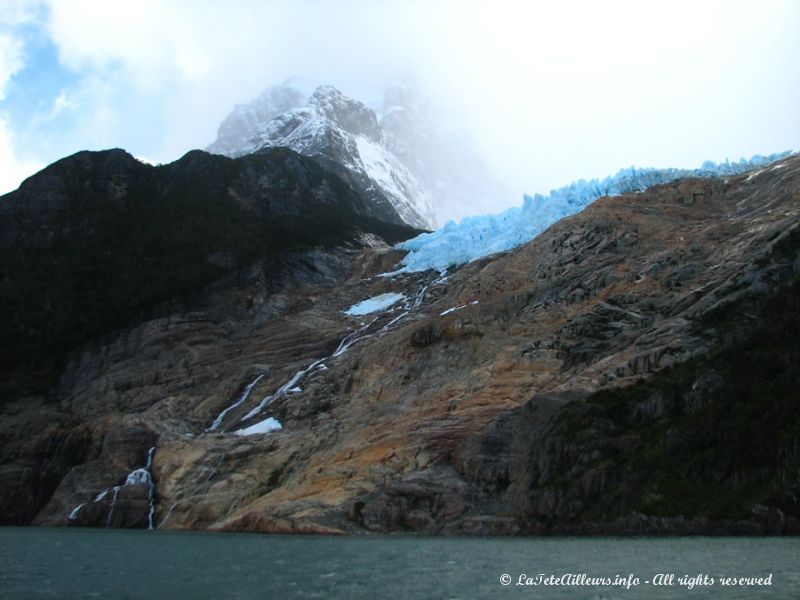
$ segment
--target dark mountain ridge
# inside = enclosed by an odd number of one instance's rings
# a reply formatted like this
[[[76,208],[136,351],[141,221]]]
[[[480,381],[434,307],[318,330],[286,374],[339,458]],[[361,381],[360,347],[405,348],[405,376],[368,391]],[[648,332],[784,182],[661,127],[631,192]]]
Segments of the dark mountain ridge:
[[[193,151],[173,163],[159,166],[143,164],[124,151],[81,152],[56,162],[25,181],[18,190],[0,198],[0,341],[1,396],[44,391],[53,385],[68,353],[79,344],[165,310],[174,302],[188,302],[207,285],[261,262],[267,274],[279,272],[288,254],[344,244],[359,245],[362,234],[374,234],[392,243],[416,234],[395,216],[389,219],[363,198],[361,192],[316,161],[280,147],[235,159]]]

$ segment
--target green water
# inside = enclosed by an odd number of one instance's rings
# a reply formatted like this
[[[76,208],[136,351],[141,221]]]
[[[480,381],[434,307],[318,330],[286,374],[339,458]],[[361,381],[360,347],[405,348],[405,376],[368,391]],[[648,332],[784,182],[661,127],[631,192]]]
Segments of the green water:
[[[495,598],[508,599],[715,598],[738,599],[769,598],[800,599],[800,540],[787,538],[435,538],[395,536],[353,537],[313,537],[74,529],[0,528],[0,597],[17,600],[47,598],[178,599],[285,599],[304,598],[347,599],[439,599]],[[631,587],[516,585],[521,574],[561,576],[568,573],[593,577],[639,577],[640,583]],[[719,576],[764,577],[772,574],[772,586],[720,586]],[[715,584],[688,588],[679,577],[713,576]],[[672,585],[653,586],[657,574],[675,575]],[[511,584],[501,585],[503,574],[510,575]]]

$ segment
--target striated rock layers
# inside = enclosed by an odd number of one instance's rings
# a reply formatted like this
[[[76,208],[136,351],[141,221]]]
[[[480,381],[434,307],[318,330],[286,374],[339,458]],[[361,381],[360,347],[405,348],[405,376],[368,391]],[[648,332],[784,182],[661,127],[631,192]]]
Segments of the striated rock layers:
[[[379,242],[297,252],[267,284],[257,265],[243,272],[234,284],[209,286],[194,300],[81,345],[72,354],[55,389],[6,402],[0,424],[0,499],[3,523],[147,526],[147,482],[130,482],[129,474],[147,464],[149,448],[156,446],[149,471],[155,484],[155,527],[235,531],[320,533],[410,531],[438,534],[607,533],[798,533],[800,453],[798,339],[800,320],[800,158],[792,157],[753,173],[726,179],[691,179],[597,202],[580,214],[561,221],[527,245],[444,274],[430,272],[383,278],[402,255]],[[359,301],[389,293],[404,295],[394,305],[372,314],[351,317],[344,312]],[[236,433],[271,418],[283,428],[251,436]],[[120,485],[116,498],[101,493]]]

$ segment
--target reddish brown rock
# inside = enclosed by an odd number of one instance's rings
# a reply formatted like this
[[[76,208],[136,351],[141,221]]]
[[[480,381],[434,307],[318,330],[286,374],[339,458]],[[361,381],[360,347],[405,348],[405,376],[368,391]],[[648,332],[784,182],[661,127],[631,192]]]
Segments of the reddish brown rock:
[[[161,527],[270,532],[329,533],[402,530],[429,533],[488,535],[553,532],[691,533],[753,527],[773,534],[796,526],[796,518],[771,505],[721,524],[702,516],[643,514],[624,459],[642,445],[636,429],[666,422],[681,410],[691,417],[712,403],[722,375],[710,368],[696,376],[686,396],[652,393],[620,409],[635,427],[610,435],[605,423],[584,425],[593,392],[634,385],[711,351],[722,333],[702,319],[798,276],[800,261],[777,246],[800,224],[800,158],[753,179],[687,180],[597,202],[518,249],[463,266],[442,280],[434,273],[379,277],[399,256],[386,248],[313,255],[314,277],[307,262],[268,289],[255,276],[244,289],[215,289],[195,311],[152,320],[83,350],[65,371],[58,392],[59,404],[24,408],[4,421],[1,485],[5,506],[25,504],[41,524],[66,524],[69,511],[141,464],[143,450],[155,439],[156,521]],[[421,305],[373,316],[349,317],[343,311],[358,301],[386,292],[401,292],[410,300],[428,285]],[[44,502],[33,498],[45,488],[29,472],[42,473],[49,439],[67,439],[58,453],[60,479]],[[242,421],[247,412],[320,358],[326,368],[316,367],[256,416]],[[141,492],[125,490],[125,516],[113,525],[141,525]],[[271,416],[283,423],[279,432],[241,437],[232,432]],[[624,489],[632,506],[619,505],[619,514],[606,513],[602,498]],[[259,374],[247,400],[229,412],[217,432],[205,432],[220,413],[235,403]],[[360,330],[362,337],[339,356],[333,356],[345,336]],[[611,459],[591,444],[607,439]],[[11,480],[25,480],[24,492],[11,492]],[[24,434],[11,430],[12,421],[28,428]],[[565,414],[582,428],[571,431]]]

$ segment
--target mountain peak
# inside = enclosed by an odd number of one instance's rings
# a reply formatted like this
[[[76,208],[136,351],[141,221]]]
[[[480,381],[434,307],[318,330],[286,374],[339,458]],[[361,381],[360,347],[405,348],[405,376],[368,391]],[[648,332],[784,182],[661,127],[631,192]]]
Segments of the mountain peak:
[[[207,148],[208,152],[230,156],[235,155],[238,148],[251,137],[259,125],[281,114],[303,106],[305,102],[305,97],[300,91],[288,85],[275,85],[267,88],[255,99],[247,103],[236,105],[234,109],[220,124],[216,141]]]
[[[423,229],[436,229],[435,213],[430,194],[403,159],[394,154],[386,142],[386,137],[375,112],[364,104],[347,96],[330,84],[317,87],[306,101],[294,88],[283,86],[269,88],[251,103],[237,106],[221,125],[217,140],[207,148],[209,152],[235,157],[257,152],[270,147],[285,147],[322,161],[361,191],[362,197],[387,215],[397,215],[392,219]]]
[[[309,100],[308,104],[315,109],[320,115],[334,123],[342,129],[356,136],[361,135],[380,144],[382,140],[382,132],[375,112],[362,103],[346,96],[333,86],[329,85],[324,85],[316,88]]]

